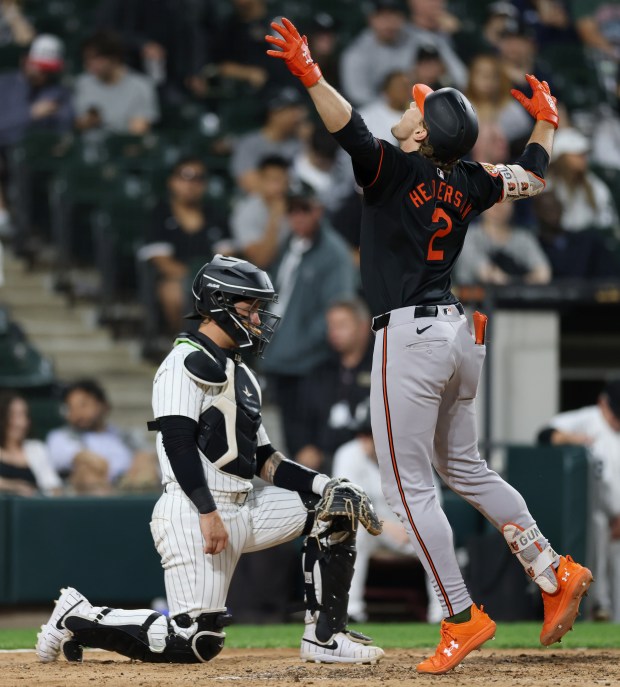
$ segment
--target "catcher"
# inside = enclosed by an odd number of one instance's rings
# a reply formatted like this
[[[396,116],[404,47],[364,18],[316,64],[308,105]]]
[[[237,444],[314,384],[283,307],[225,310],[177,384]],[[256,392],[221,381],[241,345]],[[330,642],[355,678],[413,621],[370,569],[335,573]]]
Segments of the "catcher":
[[[50,618],[39,634],[35,652],[43,663],[56,660],[62,650],[68,661],[81,661],[83,646],[114,651],[130,658],[148,662],[192,663],[209,661],[222,650],[230,617],[226,612],[226,595],[241,553],[260,550],[306,535],[303,551],[306,615],[301,647],[302,660],[327,663],[376,663],[384,654],[367,636],[346,629],[348,594],[354,567],[356,530],[359,523],[373,535],[381,533],[381,524],[365,491],[344,479],[332,479],[288,460],[272,447],[261,420],[261,391],[252,371],[241,361],[240,350],[252,350],[260,356],[280,319],[265,309],[278,298],[267,274],[248,262],[217,255],[199,271],[193,283],[194,317],[201,322],[196,334],[181,334],[154,377],[153,407],[156,420],[148,425],[157,431],[157,449],[164,489],[152,515],[151,530],[164,570],[169,618],[150,609],[130,610],[94,606],[75,588],[63,589]],[[251,479],[259,475],[268,485],[254,488]]]

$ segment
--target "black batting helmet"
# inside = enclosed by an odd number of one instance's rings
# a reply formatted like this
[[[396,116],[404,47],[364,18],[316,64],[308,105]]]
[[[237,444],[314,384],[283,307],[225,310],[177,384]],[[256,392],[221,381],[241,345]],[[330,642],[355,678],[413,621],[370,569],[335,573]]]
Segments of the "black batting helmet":
[[[277,296],[268,274],[249,262],[242,260],[217,254],[210,262],[205,264],[197,273],[192,286],[195,313],[189,317],[212,319],[233,339],[239,348],[252,347],[254,352],[260,356],[271,339],[281,317],[267,311],[266,307],[268,303],[277,302]],[[260,325],[252,324],[250,313],[245,314],[238,312],[235,306],[240,301],[258,301],[259,307],[251,310],[260,317]]]
[[[476,142],[478,135],[478,120],[475,110],[467,98],[458,90],[448,87],[434,91],[424,84],[416,84],[413,88],[413,97],[423,116],[428,129],[428,143],[433,146],[434,158],[442,162],[450,163],[459,159],[468,153]]]

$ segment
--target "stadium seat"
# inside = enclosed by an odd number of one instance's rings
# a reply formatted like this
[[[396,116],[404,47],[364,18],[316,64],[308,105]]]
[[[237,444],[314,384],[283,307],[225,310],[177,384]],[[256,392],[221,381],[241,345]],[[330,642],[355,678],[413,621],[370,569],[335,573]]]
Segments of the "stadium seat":
[[[127,309],[117,307],[138,301],[138,280],[136,262],[137,247],[143,243],[147,225],[150,220],[156,199],[153,195],[143,194],[133,197],[125,192],[109,196],[104,206],[94,212],[92,218],[93,243],[95,248],[95,263],[101,278],[101,284],[99,301],[100,311],[100,322],[114,327],[127,319]]]
[[[21,330],[15,323],[9,322],[4,333],[0,334],[0,388],[23,389],[48,385],[55,380],[52,363],[46,358],[30,343]]]

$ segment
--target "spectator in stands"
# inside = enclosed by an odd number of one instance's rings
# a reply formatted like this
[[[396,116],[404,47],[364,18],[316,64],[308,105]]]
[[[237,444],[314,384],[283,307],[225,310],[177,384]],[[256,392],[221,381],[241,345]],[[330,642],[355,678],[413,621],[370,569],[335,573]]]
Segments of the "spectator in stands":
[[[499,52],[503,69],[510,83],[511,87],[527,91],[528,86],[525,76],[527,74],[537,74],[540,80],[546,80],[550,82],[553,89],[553,84],[543,65],[539,64],[537,57],[537,47],[533,30],[522,22],[511,22],[506,27],[500,39]]]
[[[125,133],[139,135],[147,133],[159,116],[159,108],[154,84],[149,78],[130,69],[124,62],[124,46],[118,35],[108,31],[101,31],[86,40],[83,46],[83,60],[85,72],[77,77],[75,84],[76,127],[81,131],[102,129],[115,133]]]
[[[282,87],[291,86],[285,66],[267,56],[265,51],[264,36],[270,31],[269,27],[271,18],[266,0],[232,0],[233,11],[216,30],[212,55],[213,60],[217,65],[221,76],[243,82],[256,90],[277,86]]]
[[[360,411],[350,427],[353,437],[336,451],[332,473],[332,477],[344,477],[361,486],[371,498],[376,511],[383,524],[383,533],[377,537],[372,537],[359,529],[356,543],[357,553],[354,572],[349,595],[348,613],[351,620],[355,622],[365,622],[368,618],[364,595],[370,559],[377,551],[382,550],[401,556],[414,557],[415,553],[404,527],[389,507],[381,490],[381,481],[370,422],[369,399],[359,406]],[[441,606],[427,576],[425,576],[428,599],[427,622],[439,623],[443,616]],[[437,478],[435,477],[437,493],[441,499],[441,489]]]
[[[344,49],[341,60],[341,81],[344,96],[356,107],[366,105],[378,97],[386,76],[395,70],[408,70],[411,66],[416,47],[411,28],[407,24],[402,5],[398,0],[372,0],[367,20],[369,25]]]
[[[16,45],[24,47],[30,45],[35,36],[35,30],[29,21],[22,12],[20,0],[0,0],[0,46]]]
[[[292,231],[270,272],[280,299],[271,309],[279,315],[285,315],[265,355],[263,368],[269,377],[276,403],[280,410],[288,454],[295,455],[302,446],[300,438],[304,420],[300,413],[304,378],[329,358],[330,352],[326,337],[325,313],[333,300],[354,295],[355,288],[355,272],[346,244],[323,219],[323,207],[311,189],[305,187],[292,192],[287,201],[287,219]]]
[[[506,31],[511,29],[518,20],[518,12],[516,7],[510,2],[506,0],[500,0],[490,4],[487,8],[487,16],[482,28],[482,41],[480,45],[481,52],[498,52],[502,37]]]
[[[447,78],[449,82],[443,85],[451,85],[462,90],[465,86],[467,81],[467,68],[455,51],[453,46],[452,35],[460,29],[460,22],[455,16],[447,11],[445,0],[408,0],[410,12],[410,26],[415,45],[433,45],[439,53],[446,68]]]
[[[107,419],[110,408],[105,392],[98,382],[88,379],[71,383],[63,392],[62,399],[65,406],[66,425],[50,432],[47,438],[47,446],[52,463],[59,473],[76,493],[101,495],[110,494],[113,485],[131,467],[133,452],[118,430],[108,424]]]
[[[315,122],[309,135],[305,139],[303,147],[293,160],[291,171],[292,183],[303,183],[311,187],[317,195],[326,212],[327,216],[331,218],[343,204],[344,200],[355,187],[355,181],[350,160],[321,122]]]
[[[45,131],[63,133],[71,129],[73,119],[70,91],[59,82],[64,67],[62,42],[56,37],[51,35],[40,35],[33,42],[20,70],[6,72],[0,75],[0,90],[4,102],[0,110],[0,233],[10,233],[10,222],[6,199],[6,187],[8,176],[8,165],[7,154],[11,147],[20,142],[27,133],[34,131]]]
[[[31,425],[27,401],[17,393],[3,392],[0,396],[0,492],[26,496],[31,496],[40,493],[48,495],[57,495],[61,492],[62,483],[50,461],[44,442],[27,438]]]
[[[620,4],[612,0],[571,0],[571,8],[577,32],[582,41],[589,51],[597,66],[598,77],[612,98],[615,97],[618,85],[618,67],[620,63]]]
[[[456,280],[459,284],[468,285],[483,283],[500,285],[512,283],[543,284],[550,282],[551,271],[544,253],[533,235],[529,231],[512,226],[513,205],[508,202],[496,204],[482,215],[479,222],[471,227],[467,235],[463,249],[456,266]]]
[[[422,83],[428,85],[435,90],[450,85],[449,79],[446,79],[446,67],[441,55],[435,46],[431,44],[425,45],[420,45],[415,54],[414,60],[410,76],[410,83]]]
[[[256,192],[239,198],[234,202],[231,220],[231,228],[236,250],[252,263],[263,269],[268,269],[274,261],[282,245],[290,233],[286,217],[287,197],[289,185],[289,162],[280,156],[272,155],[264,158],[258,163]]]
[[[161,90],[162,96],[172,101],[177,100],[186,88],[196,95],[205,95],[206,84],[201,83],[200,70],[206,63],[205,38],[200,32],[196,3],[186,0],[102,0],[97,9],[97,28],[105,30],[114,30],[120,35],[129,53],[130,64],[145,72]]]
[[[594,228],[612,231],[618,228],[618,216],[610,190],[602,180],[589,170],[588,161],[589,143],[585,136],[574,128],[566,127],[558,129],[555,139],[548,180],[549,187],[553,189],[563,206],[562,225],[566,231],[580,231],[587,228]]]
[[[262,128],[241,136],[235,144],[231,162],[231,171],[240,189],[247,194],[257,190],[258,165],[261,159],[270,155],[278,155],[291,162],[302,146],[301,129],[307,115],[307,109],[300,93],[294,88],[284,88],[271,94],[266,103],[266,119]]]
[[[620,378],[607,382],[598,398],[597,404],[556,415],[538,435],[538,443],[555,445],[574,444],[588,447],[594,466],[593,473],[597,481],[593,505],[594,547],[593,573],[596,577],[596,584],[592,588],[595,619],[620,621]]]
[[[370,388],[370,373],[372,361],[370,314],[364,302],[356,298],[335,300],[326,312],[327,340],[333,356],[309,376],[304,383],[302,415],[304,420],[303,446],[295,456],[296,460],[305,465],[330,473],[334,454],[341,445],[354,438],[355,434],[352,428],[357,420],[364,414]]]
[[[509,147],[523,149],[523,140],[529,137],[533,120],[510,94],[510,83],[502,69],[499,58],[490,54],[482,54],[475,57],[470,64],[469,82],[465,93],[476,110],[479,123],[479,137],[471,153],[472,158],[478,161],[495,164],[510,158]]]
[[[176,163],[169,174],[167,183],[168,197],[155,208],[146,242],[139,250],[138,258],[149,261],[155,268],[157,284],[157,294],[166,325],[171,332],[178,332],[182,328],[183,314],[187,308],[186,298],[187,288],[186,280],[216,253],[231,254],[232,248],[226,219],[206,202],[205,195],[208,183],[208,171],[203,161],[196,157],[185,157]]]
[[[614,241],[610,237],[604,238],[597,229],[587,229],[577,232],[567,232],[562,225],[563,207],[553,190],[547,190],[534,199],[533,205],[538,227],[538,238],[551,266],[553,280],[564,279],[594,279],[620,275],[620,262],[606,241]]]
[[[386,140],[397,146],[397,142],[390,131],[400,118],[399,114],[408,108],[411,100],[411,80],[409,75],[406,71],[396,70],[387,74],[383,83],[380,96],[364,106],[359,110],[368,128],[376,138]],[[419,83],[427,83],[425,80]]]

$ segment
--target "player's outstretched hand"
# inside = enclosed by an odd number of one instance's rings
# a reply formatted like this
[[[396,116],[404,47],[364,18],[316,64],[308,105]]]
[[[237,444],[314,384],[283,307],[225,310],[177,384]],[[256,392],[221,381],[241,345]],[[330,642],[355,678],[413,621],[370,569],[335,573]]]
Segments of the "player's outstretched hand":
[[[314,61],[310,53],[306,36],[301,37],[295,26],[287,19],[282,17],[282,25],[275,22],[271,22],[271,27],[282,37],[280,38],[269,35],[264,36],[266,41],[280,50],[271,49],[266,51],[269,56],[285,60],[286,66],[293,75],[300,79],[304,86],[308,88],[316,84],[322,76],[320,68]]]
[[[540,82],[535,76],[526,74],[526,78],[532,90],[532,94],[531,98],[527,98],[522,92],[516,89],[511,90],[512,96],[526,109],[528,113],[538,121],[545,121],[551,124],[557,129],[559,122],[559,118],[557,106],[557,100],[551,93],[547,81]]]
[[[334,478],[327,483],[321,499],[316,507],[316,516],[319,521],[330,521],[337,517],[347,518],[351,524],[351,529],[355,529],[358,522],[371,534],[376,536],[382,532],[382,524],[377,515],[370,499],[361,487],[343,478]]]
[[[217,510],[207,514],[201,514],[199,517],[201,531],[204,541],[204,553],[216,555],[225,549],[228,543],[229,536],[225,526]]]

